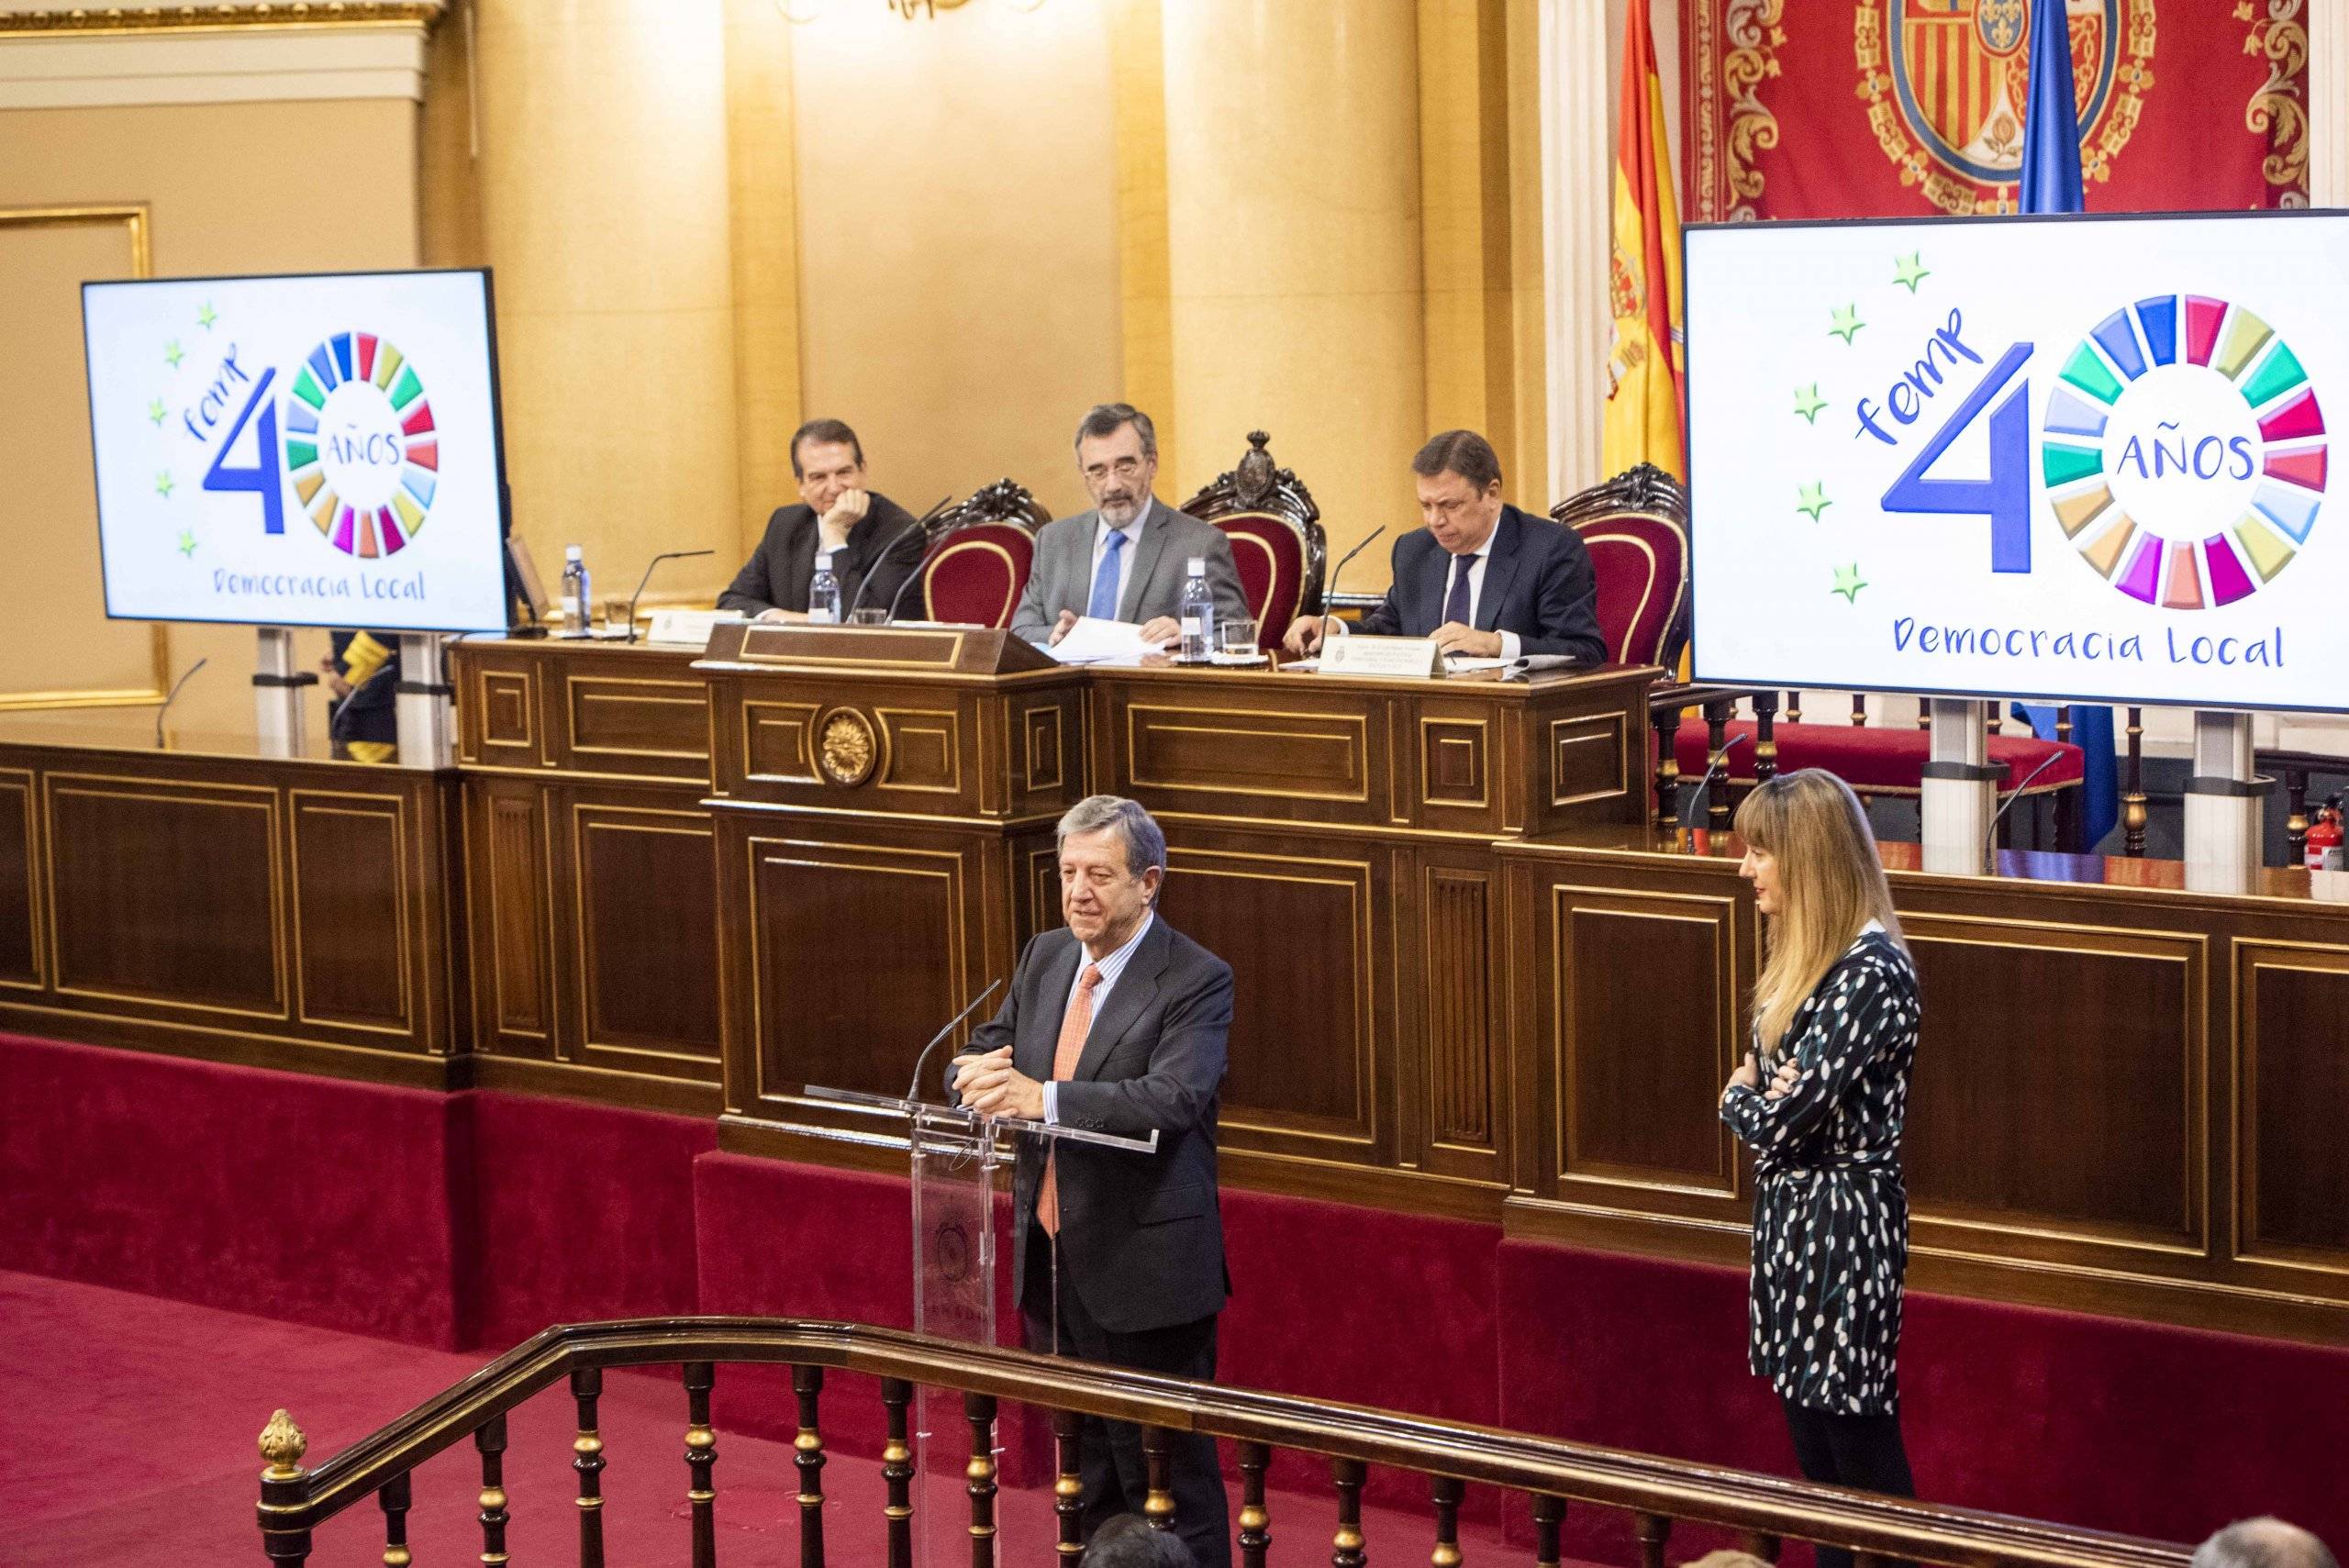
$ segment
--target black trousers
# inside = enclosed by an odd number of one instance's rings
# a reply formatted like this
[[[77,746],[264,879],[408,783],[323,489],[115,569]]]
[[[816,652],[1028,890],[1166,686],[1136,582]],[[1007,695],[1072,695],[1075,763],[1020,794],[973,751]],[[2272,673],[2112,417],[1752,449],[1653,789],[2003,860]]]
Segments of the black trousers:
[[[1217,1364],[1217,1318],[1212,1316],[1186,1324],[1123,1334],[1102,1328],[1085,1309],[1062,1262],[1058,1284],[1059,1340],[1056,1353],[1098,1363],[1199,1381],[1213,1381]],[[1231,1540],[1227,1501],[1215,1440],[1198,1433],[1170,1433],[1175,1529],[1201,1568],[1230,1568]],[[1148,1478],[1139,1426],[1086,1417],[1081,1435],[1082,1529],[1087,1540],[1104,1521],[1121,1513],[1141,1513],[1148,1495]],[[1039,1227],[1029,1233],[1023,1314],[1026,1340],[1032,1351],[1054,1351],[1051,1317],[1054,1248]]]
[[[1866,1415],[1834,1414],[1804,1407],[1781,1396],[1800,1471],[1808,1480],[1902,1497],[1913,1497],[1916,1492],[1896,1414]],[[1852,1568],[1851,1551],[1821,1544],[1815,1548],[1818,1568]]]

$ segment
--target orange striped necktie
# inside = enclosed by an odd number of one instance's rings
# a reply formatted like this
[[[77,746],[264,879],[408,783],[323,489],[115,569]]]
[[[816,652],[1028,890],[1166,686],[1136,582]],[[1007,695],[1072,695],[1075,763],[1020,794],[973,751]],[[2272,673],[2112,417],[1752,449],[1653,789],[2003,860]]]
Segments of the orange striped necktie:
[[[1079,979],[1075,995],[1066,1008],[1056,1046],[1051,1078],[1056,1082],[1067,1081],[1073,1074],[1083,1052],[1093,1017],[1092,995],[1103,977],[1097,963],[1087,962]],[[1060,1212],[1054,1156],[1049,1154],[1038,1202],[1038,1221],[1048,1236],[1058,1236]]]

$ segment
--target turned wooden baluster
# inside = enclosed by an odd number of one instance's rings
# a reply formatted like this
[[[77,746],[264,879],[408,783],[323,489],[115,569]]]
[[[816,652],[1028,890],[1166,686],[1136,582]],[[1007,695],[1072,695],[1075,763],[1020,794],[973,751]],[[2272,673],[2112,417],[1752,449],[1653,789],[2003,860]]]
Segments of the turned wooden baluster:
[[[1703,786],[1706,797],[1708,827],[1714,831],[1727,832],[1731,819],[1728,776],[1734,760],[1724,754],[1728,724],[1734,712],[1735,698],[1726,698],[1703,705],[1708,734],[1707,754],[1708,778]]]
[[[1052,1416],[1056,1457],[1053,1507],[1058,1525],[1058,1558],[1063,1564],[1073,1564],[1083,1555],[1082,1521],[1082,1435],[1084,1418],[1078,1412],[1056,1409]]]
[[[1536,1531],[1536,1568],[1560,1568],[1562,1554],[1561,1540],[1562,1526],[1566,1511],[1565,1500],[1556,1496],[1538,1495],[1531,1498],[1531,1511]]]
[[[691,1517],[692,1561],[695,1568],[715,1568],[714,1480],[711,1473],[716,1460],[715,1435],[711,1424],[711,1392],[714,1381],[714,1365],[707,1362],[688,1362],[683,1366],[683,1383],[688,1396],[689,1428],[685,1438],[685,1461],[688,1466]]]
[[[1458,1478],[1437,1475],[1431,1477],[1431,1498],[1435,1515],[1436,1538],[1431,1559],[1431,1568],[1459,1568],[1464,1557],[1458,1542],[1458,1514],[1465,1485]]]
[[[1789,690],[1786,693],[1785,714],[1787,723],[1801,723],[1802,706],[1802,693],[1798,690]]]
[[[2071,743],[2074,729],[2072,706],[2068,704],[2057,706],[2054,739],[2060,743]]]
[[[915,1473],[909,1439],[908,1410],[913,1393],[912,1385],[905,1380],[883,1379],[880,1392],[885,1407],[887,1435],[883,1456],[883,1474],[886,1493],[887,1568],[913,1568],[911,1485]]]
[[[967,1490],[971,1502],[972,1568],[993,1568],[995,1557],[996,1478],[997,1465],[992,1448],[997,1401],[991,1396],[971,1393],[964,1395],[965,1416],[971,1431],[972,1452],[966,1468]]]
[[[2305,865],[2306,837],[2310,824],[2307,808],[2309,772],[2304,769],[2288,766],[2282,770],[2288,799],[2288,815],[2286,828],[2288,863],[2295,866]]]
[[[260,1518],[265,1554],[272,1563],[301,1568],[306,1562],[311,1543],[310,1530],[282,1528],[273,1522],[273,1515],[303,1507],[308,1500],[310,1473],[299,1464],[306,1450],[306,1439],[284,1408],[276,1409],[257,1440],[261,1455],[269,1462],[261,1477]]]
[[[1997,700],[1989,700],[1985,703],[1985,716],[1987,733],[1994,736],[2002,734],[2005,718],[2005,704]]]
[[[1242,1440],[1237,1445],[1238,1464],[1242,1475],[1242,1506],[1239,1518],[1238,1539],[1241,1553],[1242,1568],[1264,1568],[1271,1538],[1264,1485],[1271,1450],[1264,1442]]]
[[[378,1492],[379,1502],[384,1516],[385,1545],[383,1560],[385,1568],[408,1568],[413,1559],[406,1540],[406,1515],[410,1507],[410,1477],[404,1473],[382,1485]]]
[[[1147,1490],[1142,1512],[1152,1529],[1163,1531],[1174,1531],[1175,1507],[1171,1486],[1171,1436],[1163,1427],[1145,1425],[1141,1429],[1141,1442],[1144,1455]]]
[[[1849,722],[1853,728],[1865,728],[1867,721],[1866,696],[1863,694],[1854,693],[1852,699],[1852,710]]]
[[[1365,1543],[1361,1524],[1361,1496],[1365,1477],[1365,1466],[1360,1461],[1341,1458],[1331,1460],[1333,1484],[1338,1493],[1338,1525],[1333,1538],[1332,1568],[1364,1568],[1366,1562]]]
[[[1779,1561],[1782,1550],[1782,1540],[1778,1535],[1757,1532],[1746,1532],[1742,1538],[1742,1548],[1750,1554],[1765,1562],[1775,1563]]]
[[[491,1418],[474,1433],[476,1447],[480,1454],[482,1485],[479,1498],[480,1511],[478,1518],[483,1533],[484,1545],[479,1561],[488,1568],[496,1568],[508,1561],[504,1535],[509,1519],[502,1476],[502,1457],[507,1442],[506,1417],[502,1414]]]
[[[2150,806],[2143,788],[2142,742],[2143,734],[2142,707],[2132,706],[2126,710],[2126,755],[2122,817],[2124,830],[2123,853],[2132,858],[2143,856]]]
[[[585,1367],[570,1374],[571,1390],[577,1406],[577,1435],[574,1440],[574,1470],[578,1473],[579,1561],[582,1568],[604,1568],[604,1550],[600,1473],[607,1467],[598,1429],[597,1406],[602,1385],[601,1369]]]
[[[801,1568],[823,1568],[825,1559],[821,1473],[827,1460],[819,1429],[819,1403],[823,1382],[823,1368],[816,1366],[795,1366],[791,1371],[797,1408],[798,1429],[795,1440],[795,1462],[801,1481],[797,1500],[800,1507]]]
[[[1776,692],[1762,692],[1754,695],[1753,704],[1755,718],[1754,765],[1754,783],[1758,785],[1775,777],[1778,770],[1776,729],[1778,698]]]
[[[1672,1521],[1665,1517],[1651,1514],[1634,1514],[1635,1532],[1639,1542],[1642,1568],[1664,1568],[1664,1550],[1670,1534]]]
[[[1658,823],[1664,832],[1675,831],[1678,824],[1678,786],[1682,776],[1676,755],[1677,735],[1686,709],[1678,705],[1669,705],[1652,715],[1652,725],[1656,738],[1657,752],[1653,781]]]

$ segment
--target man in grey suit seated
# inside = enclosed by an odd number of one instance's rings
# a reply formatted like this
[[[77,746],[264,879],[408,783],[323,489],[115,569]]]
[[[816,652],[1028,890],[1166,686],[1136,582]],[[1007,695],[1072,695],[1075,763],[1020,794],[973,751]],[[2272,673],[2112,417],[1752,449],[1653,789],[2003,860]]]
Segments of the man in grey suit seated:
[[[1229,542],[1219,529],[1156,501],[1152,490],[1157,470],[1157,445],[1150,417],[1125,403],[1097,405],[1081,421],[1075,443],[1078,464],[1095,508],[1049,523],[1039,535],[1031,571],[1010,628],[1031,643],[1056,644],[1081,616],[1137,624],[1142,640],[1164,647],[1179,639],[1178,606],[1189,558],[1202,557],[1219,620],[1249,614]]]
[[[1001,1011],[974,1032],[973,1051],[957,1062],[961,1101],[986,1112],[1140,1137],[1157,1130],[1158,1150],[1150,1154],[1067,1143],[1046,1159],[1034,1140],[1023,1140],[1013,1188],[1014,1277],[1031,1349],[1204,1382],[1216,1376],[1218,1315],[1230,1292],[1217,1188],[1217,1124],[1234,992],[1230,967],[1153,914],[1166,863],[1163,831],[1136,801],[1099,795],[1079,802],[1060,820],[1058,837],[1063,927],[1037,936],[1023,952]],[[1172,1477],[1176,1529],[1203,1568],[1230,1568],[1227,1503],[1213,1439],[1175,1433]],[[1087,1418],[1082,1440],[1083,1519],[1086,1534],[1118,1513],[1141,1511],[1150,1489],[1138,1428]]]

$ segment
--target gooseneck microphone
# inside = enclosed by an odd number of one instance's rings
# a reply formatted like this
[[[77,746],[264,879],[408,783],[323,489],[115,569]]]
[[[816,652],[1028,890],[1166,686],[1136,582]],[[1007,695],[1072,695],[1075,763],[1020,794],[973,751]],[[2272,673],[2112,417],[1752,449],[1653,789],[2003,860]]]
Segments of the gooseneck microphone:
[[[914,584],[921,579],[923,573],[918,562],[916,569],[909,573],[893,595],[885,617],[885,623],[894,623],[904,598]],[[944,511],[952,499],[951,493],[949,496],[943,497],[918,520],[918,525],[926,528],[929,523]]]
[[[975,1010],[1005,983],[999,977],[974,997],[958,1013],[943,1026],[919,1053],[906,1098],[918,1101],[922,1074],[931,1053],[961,1022]]]
[[[914,519],[889,539],[874,557],[873,565],[863,573],[857,592],[851,602],[842,620],[852,621],[863,602],[878,570],[907,538],[919,532],[944,508],[951,497],[951,493],[921,517]]]
[[[165,745],[164,732],[164,721],[166,714],[190,679],[208,662],[208,657],[200,657],[180,676],[158,709],[155,719],[155,741],[158,751]]]
[[[637,639],[636,608],[641,594],[657,566],[667,560],[704,557],[715,554],[714,549],[663,552],[652,558],[629,603],[627,641],[633,644]]]
[[[2004,817],[2021,798],[2032,782],[2064,756],[2064,752],[2059,750],[2049,754],[2035,767],[2009,793],[2008,797],[1996,810],[1987,828],[1982,851],[1984,862],[1987,863],[1995,844],[1998,828]]]
[[[1329,601],[1335,596],[1338,580],[1345,567],[1386,531],[1386,525],[1380,525],[1345,554],[1331,570],[1323,593],[1325,608],[1324,618],[1328,618],[1327,608]]]
[[[1731,736],[1710,760],[1710,763],[1691,797],[1691,815],[1693,816],[1696,798],[1701,795],[1709,806],[1709,785],[1723,774],[1731,753],[1739,745],[1753,738],[1752,731]]]

